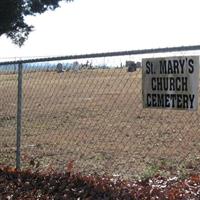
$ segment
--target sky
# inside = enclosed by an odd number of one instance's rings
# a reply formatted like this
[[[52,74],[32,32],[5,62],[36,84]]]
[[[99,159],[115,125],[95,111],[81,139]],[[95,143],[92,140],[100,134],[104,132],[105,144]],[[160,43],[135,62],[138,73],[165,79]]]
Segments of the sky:
[[[105,52],[135,50],[138,49],[155,48],[175,46],[196,45],[200,44],[200,0],[74,0],[74,3],[61,3],[61,7],[54,11],[50,11],[41,15],[25,18],[28,23],[34,25],[34,31],[30,34],[29,38],[21,48],[13,44],[12,41],[4,36],[0,37],[0,59],[20,57],[51,56],[56,56],[80,54]]]

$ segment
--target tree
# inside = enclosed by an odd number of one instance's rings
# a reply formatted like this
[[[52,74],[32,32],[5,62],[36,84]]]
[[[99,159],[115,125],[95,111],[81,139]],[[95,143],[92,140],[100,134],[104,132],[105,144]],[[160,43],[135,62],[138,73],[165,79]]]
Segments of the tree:
[[[69,2],[74,0],[0,0],[0,37],[4,34],[8,37],[16,44],[20,46],[22,46],[28,37],[31,31],[32,31],[34,27],[30,25],[25,22],[25,17],[28,16],[33,16],[37,14],[41,14],[48,10],[54,10],[59,7],[59,2],[64,1]]]

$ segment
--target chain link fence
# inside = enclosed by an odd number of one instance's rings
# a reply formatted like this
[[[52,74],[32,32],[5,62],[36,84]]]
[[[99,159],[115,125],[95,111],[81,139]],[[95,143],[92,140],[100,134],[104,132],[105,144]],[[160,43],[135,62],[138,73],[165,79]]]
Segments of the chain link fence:
[[[55,168],[59,171],[65,170],[71,162],[74,171],[89,174],[112,175],[130,179],[136,176],[147,176],[159,170],[164,173],[185,173],[191,170],[197,170],[200,165],[200,108],[195,112],[158,109],[144,109],[142,105],[142,69],[139,64],[142,57],[157,57],[156,53],[149,55],[131,55],[129,51],[127,55],[109,55],[81,57],[66,59],[49,59],[26,61],[17,61],[23,65],[22,74],[22,102],[21,122],[17,117],[19,102],[19,81],[18,70],[19,64],[10,62],[1,63],[0,82],[0,131],[1,135],[0,146],[0,164],[16,166],[16,151],[20,158],[20,163],[18,167],[45,170],[49,168]],[[131,73],[126,65],[126,61],[138,62],[137,66]],[[182,50],[179,55],[186,54]],[[22,134],[17,136],[16,132]]]
[[[5,164],[11,165],[15,165],[16,139],[16,116],[17,106],[16,102],[17,96],[17,75],[10,66],[7,66],[2,69],[1,67],[0,82],[0,131],[1,135],[0,146],[0,163]]]

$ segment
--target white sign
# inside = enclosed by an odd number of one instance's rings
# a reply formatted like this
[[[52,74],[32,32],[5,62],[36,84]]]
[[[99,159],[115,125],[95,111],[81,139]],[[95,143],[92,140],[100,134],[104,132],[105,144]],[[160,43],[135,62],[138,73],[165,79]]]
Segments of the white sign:
[[[199,56],[182,56],[180,57],[154,58],[144,59],[142,61],[142,81],[143,103],[143,108],[163,108],[185,110],[197,110],[198,106],[198,102],[199,70]]]

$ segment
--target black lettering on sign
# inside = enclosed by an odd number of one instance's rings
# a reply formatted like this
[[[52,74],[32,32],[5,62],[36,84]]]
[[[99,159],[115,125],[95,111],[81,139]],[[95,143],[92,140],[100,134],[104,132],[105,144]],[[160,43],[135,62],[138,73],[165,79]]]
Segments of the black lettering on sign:
[[[152,77],[151,82],[151,87],[153,91],[156,90],[157,86],[156,88],[156,78],[154,77]]]
[[[182,91],[188,91],[188,77],[182,77],[182,82],[181,80],[182,84],[182,89],[181,87]]]
[[[146,97],[147,107],[160,107],[173,108],[186,109],[190,108],[190,109],[194,108],[194,103],[195,95],[185,94],[160,94],[152,93],[154,94],[148,93]]]
[[[164,104],[164,99],[163,101],[164,97],[164,94],[158,94],[158,98],[157,96],[158,102],[158,107],[165,107]]]
[[[195,95],[189,95],[190,107],[191,109],[194,108],[194,101]]]
[[[169,74],[173,74],[174,72],[174,67],[170,59],[168,62],[168,68],[167,73]]]
[[[147,101],[147,106],[150,107],[151,107],[151,94],[147,94],[147,99],[146,103]]]
[[[171,95],[172,108],[176,107],[175,106],[176,94],[171,94]]]
[[[160,60],[159,64],[160,62],[160,74],[166,74],[166,60]]]
[[[189,104],[188,99],[189,99],[188,95],[183,95],[183,101],[182,99],[183,103],[183,108],[188,108],[189,106]]]
[[[194,61],[193,59],[189,59],[189,61],[186,57],[186,59],[181,59],[165,60],[160,60],[159,63],[160,74],[184,74],[184,73],[186,69],[188,63],[189,69],[189,73],[193,73],[194,69]]]
[[[182,75],[184,72],[184,70],[185,60],[180,59],[179,62],[181,70]]]
[[[178,77],[176,79],[176,89],[177,91],[181,91],[181,79],[182,78]]]
[[[174,73],[177,74],[179,73],[179,64],[178,60],[173,60],[173,63]]]
[[[146,74],[150,74],[150,62],[148,60],[146,63]]]
[[[175,89],[175,79],[172,77],[170,77],[169,80],[169,90],[171,91],[175,91],[176,87]]]
[[[152,105],[153,107],[157,107],[157,103],[156,94],[152,94]]]
[[[181,94],[177,94],[177,108],[182,108],[182,95]]]
[[[188,91],[188,78],[186,77],[152,77],[151,80],[151,87],[153,91],[184,91]]]
[[[155,74],[154,68],[153,67],[153,63],[149,61],[147,61],[146,64],[146,74]]]
[[[194,71],[194,60],[193,59],[189,59],[188,63],[189,69],[188,68],[189,73],[193,73]]]
[[[165,107],[170,107],[170,101],[169,94],[166,94],[165,97]]]

